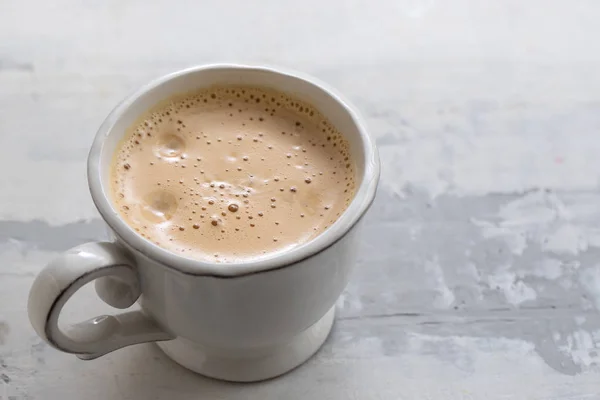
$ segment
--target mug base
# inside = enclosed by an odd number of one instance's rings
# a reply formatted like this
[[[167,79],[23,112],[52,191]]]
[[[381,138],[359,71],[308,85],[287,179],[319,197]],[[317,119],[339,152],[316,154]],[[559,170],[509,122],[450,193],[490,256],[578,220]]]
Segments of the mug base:
[[[309,359],[323,345],[333,326],[335,311],[335,305],[318,321],[306,330],[287,342],[266,348],[252,349],[221,350],[195,343],[180,337],[170,341],[156,342],[166,355],[184,367],[205,376],[226,381],[239,382],[253,382],[273,378],[286,373],[297,367]]]

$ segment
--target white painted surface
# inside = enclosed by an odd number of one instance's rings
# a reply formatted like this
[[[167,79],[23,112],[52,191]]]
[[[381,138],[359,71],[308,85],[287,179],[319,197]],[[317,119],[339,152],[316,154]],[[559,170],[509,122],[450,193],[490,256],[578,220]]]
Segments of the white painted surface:
[[[600,399],[600,276],[597,268],[600,251],[600,54],[598,45],[600,5],[597,1],[535,0],[469,0],[306,1],[292,4],[276,1],[119,1],[53,2],[0,0],[0,165],[0,394],[1,399],[96,399],[306,399],[372,399],[493,400]],[[42,345],[25,317],[25,299],[35,273],[61,250],[104,235],[85,184],[85,160],[94,132],[106,114],[121,98],[148,79],[185,66],[214,61],[269,62],[307,71],[339,89],[361,108],[381,150],[383,184],[364,227],[370,236],[362,244],[358,268],[338,305],[338,321],[325,347],[310,362],[283,378],[254,385],[231,385],[201,378],[173,364],[152,345],[135,346],[87,363]],[[87,288],[65,307],[70,320],[83,319],[105,309]]]

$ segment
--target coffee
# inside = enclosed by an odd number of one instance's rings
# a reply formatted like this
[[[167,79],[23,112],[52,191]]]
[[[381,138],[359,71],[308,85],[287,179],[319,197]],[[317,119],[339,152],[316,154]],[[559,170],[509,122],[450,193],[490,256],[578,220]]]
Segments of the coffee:
[[[316,108],[289,95],[269,89],[249,86],[218,86],[168,99],[147,112],[128,131],[115,153],[111,169],[113,203],[125,221],[143,237],[170,251],[191,258],[213,262],[241,262],[269,256],[305,243],[321,233],[337,220],[353,198],[355,189],[355,173],[348,142]]]

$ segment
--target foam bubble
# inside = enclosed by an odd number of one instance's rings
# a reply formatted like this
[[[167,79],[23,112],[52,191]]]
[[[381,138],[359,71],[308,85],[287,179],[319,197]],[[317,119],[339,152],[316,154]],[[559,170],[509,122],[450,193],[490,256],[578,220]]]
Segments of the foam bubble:
[[[160,190],[158,191],[154,191],[144,196],[141,206],[141,215],[148,221],[152,223],[161,223],[170,220],[174,215],[178,206],[178,200],[174,194]]]
[[[182,156],[186,146],[185,141],[181,136],[172,134],[166,134],[161,136],[156,146],[156,152],[160,157],[174,158]]]

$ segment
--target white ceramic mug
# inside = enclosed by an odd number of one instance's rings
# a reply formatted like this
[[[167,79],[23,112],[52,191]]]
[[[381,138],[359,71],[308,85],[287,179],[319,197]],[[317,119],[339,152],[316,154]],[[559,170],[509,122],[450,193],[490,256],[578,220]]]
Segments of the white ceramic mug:
[[[333,91],[312,78],[274,68],[238,65],[210,65],[191,68],[162,77],[148,84],[127,98],[112,111],[98,131],[88,158],[88,180],[93,201],[112,232],[115,241],[84,244],[67,251],[45,267],[35,280],[29,296],[28,311],[31,322],[38,335],[55,348],[88,360],[132,344],[155,341],[166,354],[181,365],[207,376],[232,381],[252,381],[270,378],[284,373],[301,364],[317,351],[330,332],[334,317],[335,303],[346,285],[355,262],[360,221],[373,201],[379,177],[379,161],[375,145],[353,107]],[[268,87],[292,94],[316,106],[348,139],[357,174],[357,191],[349,207],[331,227],[309,242],[267,259],[226,265],[191,259],[170,252],[141,237],[122,219],[110,200],[109,171],[113,153],[128,127],[142,114],[157,103],[175,94],[191,91],[216,84],[247,84]],[[94,280],[98,296],[111,306],[124,309],[139,301],[140,309],[111,316],[105,315],[61,329],[57,323],[62,307],[79,288]]]

